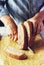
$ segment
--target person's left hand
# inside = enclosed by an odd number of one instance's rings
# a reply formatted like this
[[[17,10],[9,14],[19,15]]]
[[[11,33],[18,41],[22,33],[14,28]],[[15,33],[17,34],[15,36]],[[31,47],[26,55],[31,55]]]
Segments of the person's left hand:
[[[8,15],[5,15],[0,18],[0,19],[4,24],[6,27],[8,31],[8,35],[12,40],[16,41],[18,37],[17,36],[17,32],[18,34],[17,30],[17,26],[13,19]],[[5,32],[6,32],[6,31],[5,30]]]

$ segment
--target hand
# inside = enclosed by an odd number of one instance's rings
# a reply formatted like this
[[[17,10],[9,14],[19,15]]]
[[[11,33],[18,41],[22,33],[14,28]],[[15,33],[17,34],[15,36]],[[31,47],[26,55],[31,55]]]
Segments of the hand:
[[[18,34],[16,32],[15,36],[13,33],[7,36],[11,37],[9,38],[15,41],[19,40],[18,39]]]
[[[34,30],[34,34],[36,34],[40,33],[41,29],[42,30],[44,17],[44,11],[40,11],[42,12],[39,12],[33,17],[28,20],[29,21],[33,23]]]
[[[10,32],[8,36],[12,39],[13,39],[16,41],[17,37],[17,26],[14,22],[12,18],[8,15],[6,15],[0,18],[0,19],[8,29],[9,33]],[[14,39],[14,38],[15,38],[16,39]]]

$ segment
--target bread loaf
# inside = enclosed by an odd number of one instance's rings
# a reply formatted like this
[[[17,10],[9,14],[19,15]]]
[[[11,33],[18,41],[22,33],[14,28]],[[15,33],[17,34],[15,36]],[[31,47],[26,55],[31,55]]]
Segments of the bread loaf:
[[[26,28],[28,36],[28,45],[30,48],[31,44],[32,42],[33,44],[33,30],[32,26],[33,26],[32,22],[27,21],[25,22],[24,23],[24,24]]]
[[[18,40],[19,48],[22,49],[27,49],[28,47],[28,38],[26,29],[23,23],[20,23],[18,26]]]

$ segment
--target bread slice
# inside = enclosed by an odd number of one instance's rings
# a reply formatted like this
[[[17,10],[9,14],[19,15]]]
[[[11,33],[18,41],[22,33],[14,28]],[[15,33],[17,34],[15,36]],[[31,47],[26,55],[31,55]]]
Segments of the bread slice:
[[[32,22],[26,21],[25,20],[24,24],[26,28],[28,36],[28,45],[30,48],[32,41],[33,43],[33,26]]]
[[[26,29],[23,23],[20,23],[18,26],[18,40],[19,48],[22,49],[27,49],[28,47],[28,38]]]
[[[11,57],[16,59],[23,60],[27,58],[27,57],[24,52],[22,52],[13,48],[10,46],[9,46],[4,49],[6,54]]]

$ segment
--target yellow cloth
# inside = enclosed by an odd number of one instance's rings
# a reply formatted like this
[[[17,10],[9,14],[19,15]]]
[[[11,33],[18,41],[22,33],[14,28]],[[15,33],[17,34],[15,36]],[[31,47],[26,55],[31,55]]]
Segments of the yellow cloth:
[[[17,44],[17,43],[12,40],[9,39],[9,37],[3,37],[1,41],[0,42],[0,65],[44,65],[44,49],[42,49],[38,51],[35,52],[37,53],[33,53],[32,50],[28,50],[24,51],[26,50],[20,50],[24,52],[25,52],[28,57],[27,59],[23,60],[17,60],[6,55],[4,51],[4,48],[7,46],[11,46],[17,49],[18,49]],[[37,39],[36,38],[36,40],[37,40]]]

